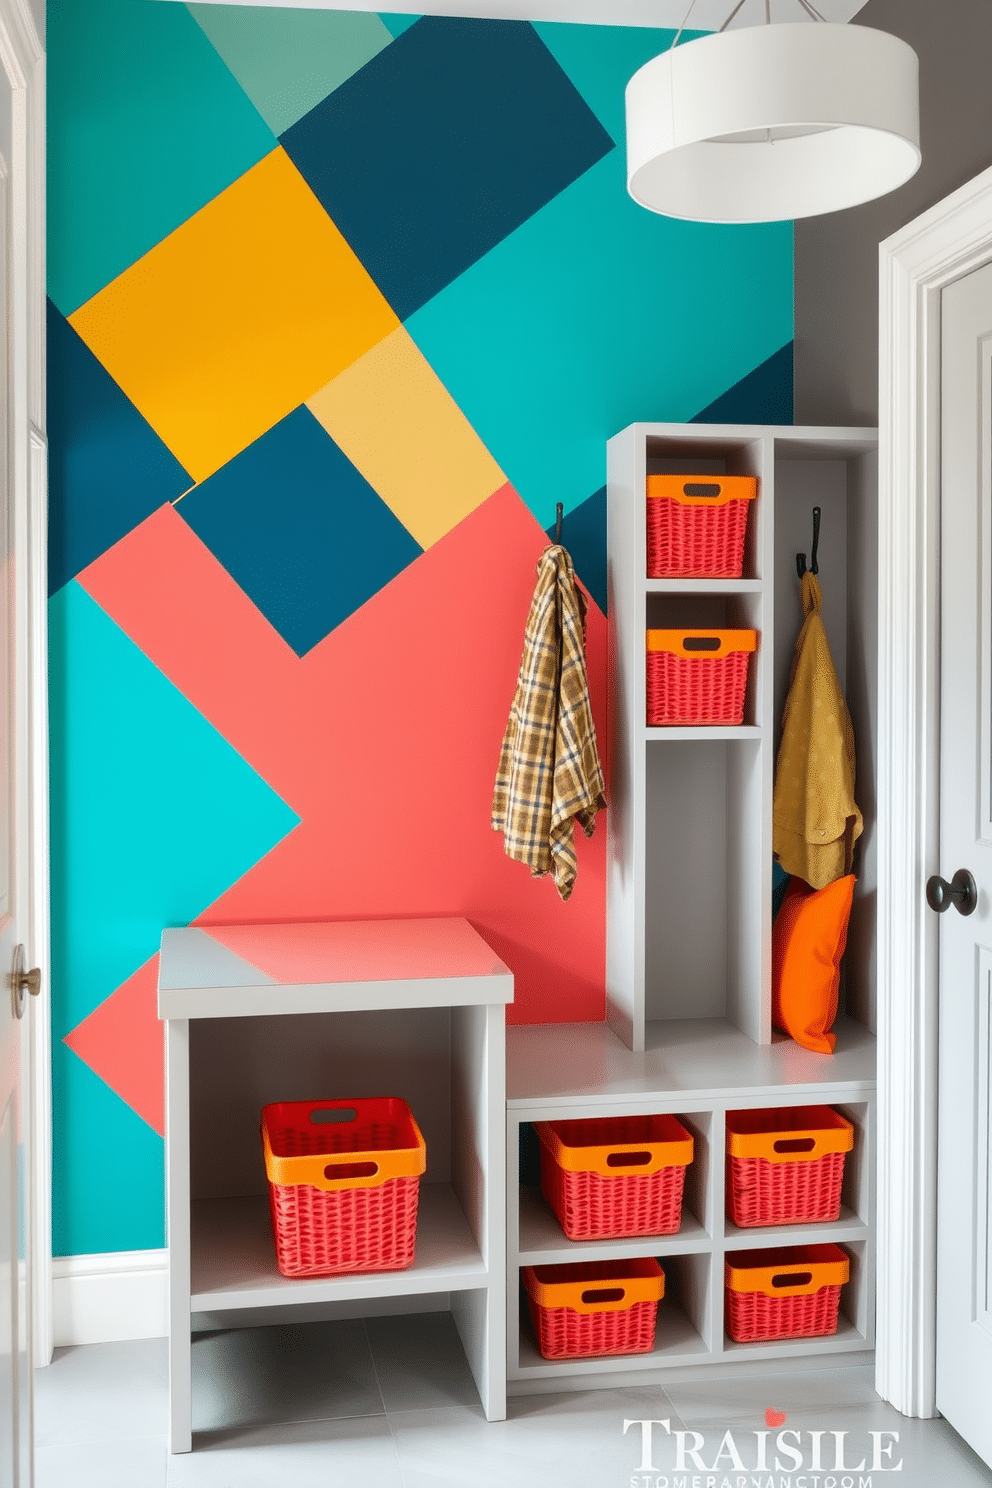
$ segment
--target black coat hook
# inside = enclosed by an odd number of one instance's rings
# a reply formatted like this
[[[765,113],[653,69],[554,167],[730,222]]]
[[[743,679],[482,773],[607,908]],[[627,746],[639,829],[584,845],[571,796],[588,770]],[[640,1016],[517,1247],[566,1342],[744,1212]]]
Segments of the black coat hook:
[[[821,515],[821,509],[818,505],[812,508],[812,544],[810,557],[809,570],[814,575],[818,574],[818,549]],[[797,552],[796,559],[797,573],[801,580],[807,570],[806,554]]]
[[[559,501],[556,505],[555,543],[560,545],[561,539],[563,516],[563,503]]]

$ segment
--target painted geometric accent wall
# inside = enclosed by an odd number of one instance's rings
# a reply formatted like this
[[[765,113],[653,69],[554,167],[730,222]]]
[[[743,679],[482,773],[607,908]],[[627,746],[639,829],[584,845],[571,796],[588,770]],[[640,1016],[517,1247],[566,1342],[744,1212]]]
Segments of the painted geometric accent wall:
[[[464,914],[516,973],[513,1022],[600,1020],[604,1014],[605,827],[578,843],[578,885],[569,903],[507,858],[489,824],[492,787],[540,551],[561,500],[565,537],[590,596],[588,658],[595,724],[605,751],[605,440],[633,419],[791,421],[792,226],[707,227],[651,216],[625,195],[623,89],[631,73],[672,41],[671,32],[132,0],[51,0],[48,27],[51,752],[56,1255],[160,1247],[163,1236],[163,1036],[154,1010],[158,941],[165,925]]]

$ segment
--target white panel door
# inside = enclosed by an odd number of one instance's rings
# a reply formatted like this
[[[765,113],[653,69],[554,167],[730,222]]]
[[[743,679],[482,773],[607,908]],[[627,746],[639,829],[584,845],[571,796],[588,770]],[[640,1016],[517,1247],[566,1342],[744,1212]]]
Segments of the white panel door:
[[[23,832],[25,828],[22,738],[19,731],[26,694],[22,661],[25,612],[21,570],[21,521],[26,505],[26,489],[17,501],[13,452],[16,397],[13,306],[14,302],[15,194],[21,184],[13,178],[17,101],[5,68],[0,66],[0,353],[2,360],[2,394],[0,398],[0,974],[0,1308],[0,1488],[30,1488],[32,1463],[28,1261],[24,1183],[28,1168],[22,1116],[22,1023],[16,1012],[22,1000],[14,985],[15,956],[25,935]]]
[[[992,485],[992,263],[947,287],[942,293],[941,380],[941,720],[940,873],[945,887],[931,879],[927,893],[932,909],[944,901],[940,922],[938,1181],[937,1408],[985,1461],[992,1463],[992,1250],[989,1233],[992,1169],[989,1080],[992,1075]],[[972,875],[977,902],[972,912],[966,874]]]

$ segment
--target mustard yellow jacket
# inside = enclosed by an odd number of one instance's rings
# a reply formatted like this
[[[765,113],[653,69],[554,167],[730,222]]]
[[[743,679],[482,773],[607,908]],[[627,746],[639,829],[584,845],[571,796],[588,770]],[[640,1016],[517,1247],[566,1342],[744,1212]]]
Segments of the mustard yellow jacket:
[[[816,579],[809,571],[802,577],[802,598],[805,620],[796,643],[788,695],[784,710],[773,797],[773,849],[782,868],[818,889],[851,872],[854,843],[863,830],[863,819],[855,801],[855,745],[850,717],[837,679],[821,614],[822,594]]]

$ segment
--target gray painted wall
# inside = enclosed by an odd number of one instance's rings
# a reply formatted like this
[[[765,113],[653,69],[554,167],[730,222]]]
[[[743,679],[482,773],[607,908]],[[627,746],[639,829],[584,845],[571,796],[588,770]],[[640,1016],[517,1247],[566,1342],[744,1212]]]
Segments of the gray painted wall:
[[[797,222],[795,230],[795,423],[874,425],[877,421],[878,243],[992,163],[992,3],[988,0],[870,0],[853,23],[872,26],[903,38],[915,49],[920,60],[922,166],[916,176],[902,188],[877,201],[843,212]]]

